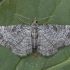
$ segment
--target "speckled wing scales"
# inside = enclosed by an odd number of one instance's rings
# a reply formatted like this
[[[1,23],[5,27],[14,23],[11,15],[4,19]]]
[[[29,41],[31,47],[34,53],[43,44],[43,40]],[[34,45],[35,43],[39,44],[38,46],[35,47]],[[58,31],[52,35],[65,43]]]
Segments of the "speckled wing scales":
[[[31,39],[31,33],[30,29],[31,27],[27,25],[13,25],[11,26],[0,26],[0,45],[4,46],[8,48],[11,48],[14,54],[15,53],[17,55],[21,56],[25,56],[30,53],[32,52],[32,48]]]
[[[68,25],[58,25],[48,24],[44,24],[46,25],[42,25],[38,27],[39,29],[38,42],[38,47],[37,51],[43,55],[44,56],[49,56],[55,54],[58,50],[59,47],[62,47],[70,45],[70,26]]]

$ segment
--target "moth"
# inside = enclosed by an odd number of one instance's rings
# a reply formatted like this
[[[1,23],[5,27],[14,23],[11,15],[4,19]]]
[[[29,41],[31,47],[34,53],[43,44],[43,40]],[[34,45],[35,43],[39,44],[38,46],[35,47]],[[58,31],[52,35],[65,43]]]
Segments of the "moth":
[[[44,56],[49,56],[55,54],[58,50],[58,48],[63,47],[70,45],[70,26],[68,25],[62,25],[48,24],[38,25],[37,21],[35,18],[34,21],[33,21],[31,26],[22,24],[7,26],[0,26],[0,45],[7,47],[5,48],[10,48],[14,54],[18,55],[22,57],[22,56],[26,56],[26,55],[31,53],[34,52],[38,52]]]

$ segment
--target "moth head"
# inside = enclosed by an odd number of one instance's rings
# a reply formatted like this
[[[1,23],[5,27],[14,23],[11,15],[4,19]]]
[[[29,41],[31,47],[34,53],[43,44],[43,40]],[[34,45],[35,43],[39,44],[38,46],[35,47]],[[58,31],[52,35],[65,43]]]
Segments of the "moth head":
[[[33,24],[37,24],[38,23],[36,19],[36,17],[32,22]]]

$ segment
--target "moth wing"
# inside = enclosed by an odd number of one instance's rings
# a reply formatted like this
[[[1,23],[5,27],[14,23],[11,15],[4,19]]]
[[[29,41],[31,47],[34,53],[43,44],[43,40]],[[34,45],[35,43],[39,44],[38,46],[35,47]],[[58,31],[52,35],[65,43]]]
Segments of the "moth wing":
[[[32,48],[31,39],[31,35],[30,26],[24,25],[14,25],[10,26],[0,26],[0,45],[4,46],[8,48],[11,48],[13,53],[15,53],[17,55],[21,56],[25,56],[30,53],[32,52]]]
[[[70,45],[70,26],[68,25],[54,25],[50,24],[47,24],[39,26],[39,34],[38,41],[39,45],[38,43],[38,49],[36,50],[44,56],[49,56],[55,54],[58,50],[59,47],[62,47]]]

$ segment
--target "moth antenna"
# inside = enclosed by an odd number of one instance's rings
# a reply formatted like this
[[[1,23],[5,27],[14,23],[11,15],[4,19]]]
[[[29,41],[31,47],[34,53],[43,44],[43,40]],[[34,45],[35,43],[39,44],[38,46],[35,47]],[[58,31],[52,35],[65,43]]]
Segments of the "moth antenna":
[[[29,25],[31,24],[26,22],[25,22],[21,19],[19,18],[20,21]]]
[[[14,15],[20,16],[24,18],[29,19],[31,20],[32,19],[27,17],[17,14]]]
[[[14,14],[16,15],[27,19],[31,20],[31,18],[26,17],[18,14]],[[21,22],[23,22],[29,25],[31,24],[26,22],[25,22],[21,19],[19,18]]]
[[[52,17],[56,16],[54,14],[53,16],[45,17],[38,20],[40,20]]]

